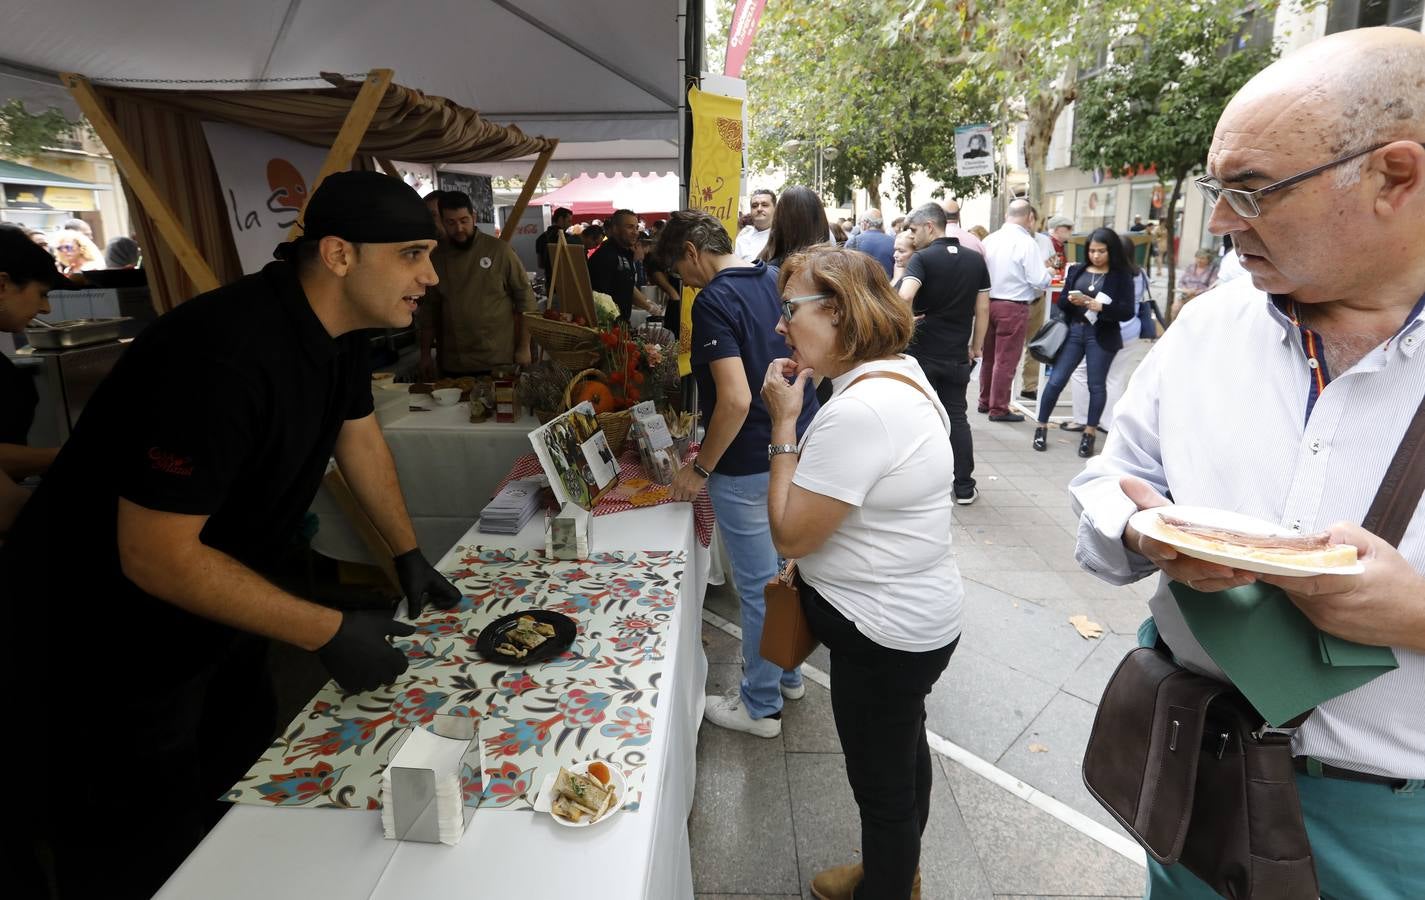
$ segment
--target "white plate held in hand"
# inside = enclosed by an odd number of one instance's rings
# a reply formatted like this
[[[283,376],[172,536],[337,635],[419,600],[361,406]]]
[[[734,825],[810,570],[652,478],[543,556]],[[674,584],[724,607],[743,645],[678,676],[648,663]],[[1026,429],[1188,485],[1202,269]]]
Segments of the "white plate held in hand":
[[[1141,510],[1130,518],[1128,525],[1144,535],[1172,546],[1184,555],[1244,571],[1280,576],[1353,575],[1364,573],[1364,565],[1358,561],[1351,566],[1332,567],[1301,565],[1265,561],[1248,556],[1210,550],[1182,543],[1160,520],[1159,513],[1197,525],[1227,529],[1266,536],[1299,537],[1297,533],[1269,521],[1235,512],[1204,507],[1171,505]]]

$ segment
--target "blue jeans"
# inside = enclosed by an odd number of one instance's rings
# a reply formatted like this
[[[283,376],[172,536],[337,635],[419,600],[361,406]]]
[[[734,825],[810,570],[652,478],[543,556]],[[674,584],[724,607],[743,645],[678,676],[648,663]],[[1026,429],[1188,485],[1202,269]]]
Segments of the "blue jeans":
[[[1068,335],[1059,353],[1054,360],[1048,385],[1041,395],[1038,418],[1039,424],[1046,424],[1060,395],[1069,382],[1079,363],[1087,357],[1087,371],[1090,400],[1087,421],[1088,426],[1097,428],[1107,401],[1107,375],[1117,350],[1106,350],[1098,342],[1094,326],[1085,322],[1069,323]]]
[[[764,617],[764,588],[778,573],[781,562],[771,539],[767,508],[768,473],[732,477],[715,473],[708,480],[707,488],[731,565],[734,584],[740,597],[743,668],[740,696],[751,718],[764,718],[780,711],[783,700],[778,683],[793,687],[801,684],[801,670],[785,671],[759,656]]]

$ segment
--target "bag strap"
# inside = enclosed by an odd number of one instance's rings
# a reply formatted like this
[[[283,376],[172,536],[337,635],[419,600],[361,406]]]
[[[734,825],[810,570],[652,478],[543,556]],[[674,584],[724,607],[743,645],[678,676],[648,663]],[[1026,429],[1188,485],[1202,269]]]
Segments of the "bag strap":
[[[935,402],[925,390],[914,380],[902,374],[889,371],[879,370],[860,375],[847,386],[847,390],[864,380],[878,378],[886,378],[896,380],[913,388],[935,406]],[[947,434],[950,431],[947,426]]]
[[[1425,397],[1421,401],[1388,467],[1361,527],[1393,545],[1398,547],[1425,491]]]

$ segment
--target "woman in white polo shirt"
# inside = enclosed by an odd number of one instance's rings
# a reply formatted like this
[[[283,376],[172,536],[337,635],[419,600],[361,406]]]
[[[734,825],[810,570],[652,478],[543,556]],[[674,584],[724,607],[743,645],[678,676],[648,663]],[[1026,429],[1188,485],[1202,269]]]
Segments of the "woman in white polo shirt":
[[[919,895],[919,842],[930,811],[931,763],[926,737],[924,700],[950,659],[959,638],[962,583],[951,552],[952,458],[947,416],[915,359],[902,354],[913,328],[911,307],[892,291],[883,270],[873,259],[852,251],[819,247],[786,259],[780,274],[783,317],[776,331],[785,335],[793,356],[770,365],[761,394],[772,419],[769,518],[774,543],[783,557],[798,559],[803,607],[814,634],[830,649],[833,711],[862,825],[862,862],[822,871],[811,884],[817,898],[905,898]],[[798,443],[795,429],[805,383],[817,375],[831,378],[834,390]]]

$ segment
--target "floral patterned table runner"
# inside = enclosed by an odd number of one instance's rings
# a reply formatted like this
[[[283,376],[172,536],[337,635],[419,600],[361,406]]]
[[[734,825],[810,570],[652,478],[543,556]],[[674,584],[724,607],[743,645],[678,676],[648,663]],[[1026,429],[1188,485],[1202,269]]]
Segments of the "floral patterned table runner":
[[[599,554],[577,562],[546,559],[539,550],[505,550],[474,546],[456,548],[457,567],[444,572],[462,591],[463,601],[453,610],[429,610],[415,621],[417,632],[394,643],[407,654],[411,666],[396,684],[350,696],[329,682],[223,799],[263,806],[379,809],[380,780],[394,738],[406,727],[428,725],[436,714],[478,717],[485,771],[466,765],[463,787],[467,806],[529,809],[546,771],[593,756],[618,765],[630,785],[625,809],[638,808],[664,661],[665,636],[684,572],[684,554],[672,551]],[[579,632],[570,650],[542,663],[524,666],[486,661],[473,650],[480,630],[497,617],[528,608],[544,608],[571,616]]]

